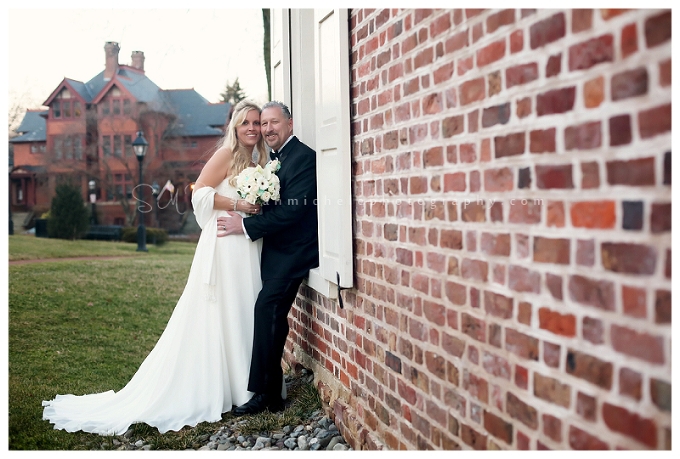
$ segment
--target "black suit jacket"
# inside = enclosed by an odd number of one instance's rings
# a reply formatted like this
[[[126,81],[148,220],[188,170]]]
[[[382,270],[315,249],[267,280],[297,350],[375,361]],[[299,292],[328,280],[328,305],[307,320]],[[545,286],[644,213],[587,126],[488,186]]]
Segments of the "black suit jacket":
[[[280,202],[264,205],[262,214],[244,218],[244,225],[249,237],[253,240],[263,238],[261,262],[261,280],[280,278],[298,278],[307,276],[309,270],[319,265],[318,242],[317,192],[316,181],[316,152],[293,136],[281,151],[281,167],[277,174],[280,180]]]

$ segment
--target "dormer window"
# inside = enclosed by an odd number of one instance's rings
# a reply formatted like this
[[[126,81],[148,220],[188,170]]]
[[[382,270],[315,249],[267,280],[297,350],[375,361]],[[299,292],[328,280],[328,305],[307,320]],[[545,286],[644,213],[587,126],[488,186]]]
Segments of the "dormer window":
[[[52,103],[52,114],[53,118],[61,118],[61,102],[57,100]]]

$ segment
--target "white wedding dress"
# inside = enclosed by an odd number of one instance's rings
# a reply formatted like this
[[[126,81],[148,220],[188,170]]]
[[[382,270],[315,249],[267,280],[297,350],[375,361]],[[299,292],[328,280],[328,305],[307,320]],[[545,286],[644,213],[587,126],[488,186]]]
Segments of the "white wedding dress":
[[[192,199],[197,220],[202,229],[186,285],[164,331],[156,344],[127,385],[120,390],[86,395],[57,395],[53,401],[43,401],[43,418],[54,424],[54,428],[74,432],[79,430],[104,435],[119,435],[125,433],[132,423],[144,423],[157,428],[162,433],[179,430],[185,426],[194,426],[201,422],[215,422],[221,420],[221,414],[248,401],[253,394],[247,391],[252,345],[255,300],[261,287],[260,270],[261,240],[252,243],[241,234],[217,238],[216,218],[227,213],[213,210],[214,192],[236,199],[236,190],[225,181],[216,188],[204,187],[196,190]]]

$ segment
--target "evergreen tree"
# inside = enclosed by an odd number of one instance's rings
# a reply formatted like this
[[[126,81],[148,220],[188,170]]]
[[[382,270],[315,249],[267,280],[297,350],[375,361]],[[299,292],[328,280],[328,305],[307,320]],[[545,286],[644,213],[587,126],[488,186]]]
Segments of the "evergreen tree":
[[[47,223],[48,234],[50,238],[67,239],[74,240],[80,237],[86,232],[89,222],[89,213],[86,207],[80,190],[72,185],[68,184],[57,185],[56,194],[51,203],[50,216]]]
[[[271,64],[270,59],[271,59],[270,42],[270,9],[262,9],[263,25],[264,31],[263,44],[264,60],[267,83],[269,100],[271,100],[271,81],[270,68]]]
[[[236,105],[240,101],[246,98],[246,96],[241,87],[237,77],[231,85],[227,82],[226,88],[224,92],[220,94],[223,102],[227,102]]]

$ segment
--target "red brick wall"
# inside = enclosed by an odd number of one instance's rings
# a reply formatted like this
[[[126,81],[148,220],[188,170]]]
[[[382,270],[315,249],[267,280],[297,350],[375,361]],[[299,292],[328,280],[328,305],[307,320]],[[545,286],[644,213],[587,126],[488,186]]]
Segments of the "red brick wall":
[[[665,10],[405,10],[351,10],[353,188],[355,203],[355,289],[343,292],[345,310],[305,288],[293,312],[287,358],[313,366],[321,390],[346,438],[358,449],[669,449],[671,440],[671,168],[671,12]]]

